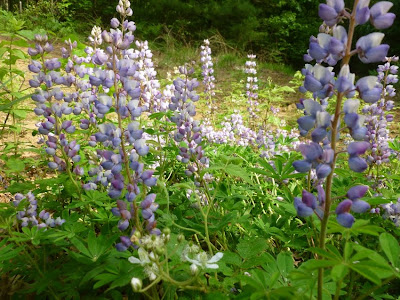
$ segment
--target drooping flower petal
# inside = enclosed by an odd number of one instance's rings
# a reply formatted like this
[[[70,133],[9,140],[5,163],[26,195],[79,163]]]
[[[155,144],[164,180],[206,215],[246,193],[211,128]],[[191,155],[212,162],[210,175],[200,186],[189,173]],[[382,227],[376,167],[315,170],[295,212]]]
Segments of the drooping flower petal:
[[[336,214],[342,214],[350,211],[351,205],[352,205],[352,201],[348,199],[346,199],[339,203],[335,210]]]
[[[375,32],[362,37],[356,42],[356,47],[359,52],[359,57],[362,62],[367,63],[377,62],[382,61],[387,55],[388,50],[389,46],[385,44],[381,45],[381,43],[384,37],[384,34],[379,32]]]
[[[325,58],[328,54],[328,51],[320,46],[317,42],[311,42],[309,46],[309,55],[316,60],[321,60]]]
[[[327,136],[327,132],[325,128],[319,127],[320,128],[316,128],[311,134],[312,141],[316,143],[320,142]]]
[[[344,103],[343,110],[345,114],[352,113],[356,113],[358,110],[360,103],[361,102],[357,99],[349,99]]]
[[[385,29],[390,27],[393,23],[396,16],[392,13],[388,13],[388,12],[393,5],[393,3],[388,1],[380,1],[372,6],[370,10],[370,14],[371,22],[376,29]]]
[[[350,143],[347,150],[350,156],[361,155],[365,153],[367,149],[369,149],[371,144],[365,141],[361,141],[363,142],[354,142]]]
[[[383,62],[388,53],[390,46],[386,44],[381,44],[381,45],[374,47],[370,49],[364,53],[364,57],[360,58],[361,61],[365,63]]]
[[[304,109],[306,113],[307,114],[315,117],[316,116],[318,112],[322,111],[322,107],[321,104],[311,99],[307,99],[303,101]]]
[[[303,190],[302,195],[302,202],[313,209],[315,209],[317,205],[317,201],[315,196],[311,193],[305,190]]]
[[[324,189],[323,189],[322,185],[318,185],[317,189],[318,193],[318,202],[319,206],[323,207],[325,203],[326,194]]]
[[[313,209],[309,207],[305,204],[302,202],[301,198],[297,197],[295,197],[294,201],[294,205],[297,212],[297,215],[300,217],[307,217],[312,215],[313,213]]]
[[[343,214],[338,214],[336,220],[337,218],[337,222],[344,227],[349,228],[351,228],[355,220],[353,216],[349,213],[341,213]]]
[[[373,103],[377,102],[380,98],[382,93],[382,87],[378,85],[378,78],[375,76],[367,76],[362,78],[357,81],[356,86],[360,94],[361,98],[365,101],[369,103]]]
[[[350,128],[353,128],[357,126],[358,124],[359,115],[356,113],[347,113],[349,114],[345,114],[344,121],[346,125]]]
[[[314,127],[315,123],[315,118],[311,116],[302,116],[304,117],[300,117],[297,121],[301,129],[308,131],[312,129]]]
[[[321,83],[321,82],[314,78],[314,76],[310,75],[306,75],[304,82],[304,86],[307,90],[311,92],[315,92],[321,90],[323,87]]]
[[[309,145],[305,144],[301,144],[299,147],[299,149],[305,158],[310,161],[313,161],[322,156],[323,152],[323,150],[321,146],[317,143],[310,143]]]
[[[311,167],[311,163],[305,160],[299,160],[294,162],[293,161],[293,166],[297,172],[301,173],[305,173],[309,171],[310,171]]]
[[[368,131],[366,127],[358,127],[360,128],[353,129],[351,135],[355,141],[361,141],[365,140],[367,132]]]
[[[351,210],[357,213],[363,213],[368,211],[369,209],[370,211],[370,204],[365,201],[361,200],[355,200],[352,205]]]
[[[346,195],[349,199],[353,200],[361,198],[365,195],[369,187],[364,185],[357,185],[359,186],[355,186],[349,189]]]
[[[321,164],[316,168],[316,172],[318,179],[322,179],[327,177],[331,172],[332,171],[331,167],[327,164]]]
[[[349,158],[348,162],[350,169],[354,171],[355,172],[361,173],[365,171],[368,167],[368,165],[364,159],[357,156],[355,156]]]
[[[322,111],[317,111],[316,115],[317,127],[321,127],[326,128],[330,126],[331,122],[331,116],[328,112]]]
[[[325,21],[326,20],[331,20],[335,19],[338,15],[338,14],[334,8],[326,4],[320,4],[319,7],[319,11],[318,13],[320,18]]]

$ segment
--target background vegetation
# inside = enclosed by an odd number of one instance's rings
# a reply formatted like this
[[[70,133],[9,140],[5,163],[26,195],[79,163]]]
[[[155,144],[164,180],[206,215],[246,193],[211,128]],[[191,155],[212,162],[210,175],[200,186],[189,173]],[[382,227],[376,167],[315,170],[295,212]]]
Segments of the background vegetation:
[[[303,63],[301,58],[308,48],[309,35],[316,35],[320,20],[317,14],[308,12],[315,12],[321,1],[317,0],[187,0],[136,0],[131,2],[134,9],[134,19],[140,29],[138,38],[157,43],[164,46],[172,41],[185,45],[192,45],[197,46],[204,38],[210,38],[218,42],[221,46],[220,50],[225,51],[232,49],[243,52],[256,52],[261,60],[271,62],[286,63],[297,69],[302,67]],[[83,36],[87,36],[93,24],[99,25],[104,28],[116,13],[113,1],[103,0],[22,0],[23,11],[20,15],[30,29],[37,27],[50,31],[68,34],[75,32]],[[400,33],[400,21],[397,20],[390,30],[385,31],[387,40],[396,40]],[[19,5],[17,0],[2,0],[1,3],[4,10],[7,2],[10,10],[19,11]],[[392,10],[397,16],[400,11],[400,0],[393,0],[394,6]],[[391,55],[400,53],[400,44],[391,44]],[[372,29],[365,26],[355,33],[360,36]]]

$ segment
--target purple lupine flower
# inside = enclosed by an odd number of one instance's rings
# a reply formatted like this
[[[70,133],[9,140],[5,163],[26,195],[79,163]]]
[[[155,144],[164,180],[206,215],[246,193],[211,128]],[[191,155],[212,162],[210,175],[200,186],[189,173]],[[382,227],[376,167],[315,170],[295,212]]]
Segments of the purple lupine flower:
[[[17,193],[14,197],[13,205],[16,206],[24,199],[28,200],[29,205],[22,210],[17,212],[17,219],[21,221],[21,226],[24,227],[29,227],[27,226],[42,228],[60,226],[66,221],[58,217],[55,221],[50,213],[43,209],[38,215],[37,212],[38,204],[36,199],[33,193],[30,192],[24,195]]]
[[[353,216],[349,213],[352,205],[352,201],[348,199],[345,200],[341,202],[340,202],[336,209],[337,218],[337,222],[344,227],[348,228],[352,227],[353,224],[355,220]]]
[[[378,82],[378,78],[375,76],[367,76],[358,80],[356,84],[357,89],[359,92],[360,96],[364,101],[369,103],[373,103],[377,102],[380,98],[382,92],[382,88],[380,84]]]
[[[385,44],[381,44],[385,34],[379,32],[375,32],[362,37],[357,41],[356,46],[360,60],[364,63],[382,62],[387,55],[389,49],[389,45]]]
[[[206,103],[209,108],[210,113],[213,114],[214,110],[215,101],[212,101],[212,99],[215,95],[215,90],[214,92],[215,86],[214,81],[215,81],[213,65],[211,53],[210,43],[208,39],[205,39],[201,47],[200,56],[201,56],[200,60],[202,64],[202,69],[203,83],[205,87],[204,91]]]
[[[370,10],[370,17],[372,25],[377,29],[385,29],[391,27],[393,23],[396,16],[392,13],[388,13],[388,12],[393,5],[393,3],[388,1],[380,1],[372,6]]]
[[[393,121],[393,115],[386,113],[391,110],[392,110],[394,102],[390,100],[396,93],[392,84],[397,82],[397,66],[392,66],[391,62],[398,61],[398,57],[393,57],[385,59],[388,61],[383,65],[378,65],[378,81],[383,85],[383,89],[380,95],[380,99],[376,102],[363,108],[363,112],[366,113],[366,119],[367,127],[366,140],[370,143],[371,151],[366,161],[371,165],[378,165],[389,162],[389,158],[391,154],[388,142],[389,140],[388,123]]]
[[[307,217],[312,215],[314,211],[314,210],[317,206],[317,200],[315,196],[313,194],[303,190],[302,194],[302,198],[296,197],[294,200],[294,205],[298,215],[301,217]]]
[[[355,172],[361,172],[365,171],[368,167],[366,160],[358,156],[365,153],[367,149],[369,149],[370,145],[368,142],[362,141],[364,142],[354,142],[350,143],[347,150],[349,154],[349,158],[348,162],[350,169],[354,171]]]
[[[393,23],[394,15],[389,14],[385,22],[382,16],[387,14],[392,5],[384,2],[374,5],[370,11],[369,0],[361,0],[357,2],[353,12],[349,12],[344,6],[344,1],[330,0],[319,6],[319,14],[324,22],[317,37],[311,37],[308,52],[304,56],[305,61],[309,62],[315,59],[318,64],[314,66],[307,64],[302,73],[305,77],[301,92],[312,92],[311,99],[301,100],[297,107],[304,110],[305,115],[298,120],[300,135],[307,136],[311,130],[312,143],[300,145],[299,149],[305,159],[293,162],[296,171],[307,173],[314,176],[314,185],[318,186],[318,193],[321,194],[322,184],[326,177],[332,181],[332,164],[336,155],[333,149],[337,149],[337,142],[341,140],[342,124],[340,114],[344,111],[344,122],[351,135],[357,142],[350,142],[348,148],[350,169],[357,172],[363,172],[368,166],[365,159],[361,157],[371,146],[365,140],[367,136],[375,137],[379,129],[381,134],[385,134],[385,125],[383,120],[381,128],[371,131],[365,125],[366,117],[359,112],[360,100],[354,99],[357,90],[360,98],[369,103],[374,107],[386,90],[382,88],[377,77],[369,76],[360,79],[354,85],[354,77],[347,63],[350,56],[357,53],[362,62],[367,63],[382,61],[386,57],[389,46],[381,43],[384,37],[384,33],[372,33],[362,37],[357,41],[355,50],[346,48],[352,46],[348,41],[348,37],[345,27],[336,25],[344,19],[349,19],[355,15],[355,25],[365,24],[370,18],[372,24],[379,28],[387,28]],[[353,195],[354,190],[350,190],[346,200],[339,204],[336,211],[338,222],[344,226],[351,227],[355,218],[349,213],[350,209],[359,213],[367,211],[370,207],[368,203]],[[343,111],[338,105],[336,113],[332,116],[326,110],[329,100],[334,95],[344,103]],[[311,215],[311,205],[305,205],[299,197],[294,203],[299,215]],[[342,66],[336,80],[332,67],[324,67],[322,63],[333,66],[347,54],[346,64]],[[393,116],[389,115],[381,119],[392,120]],[[393,88],[390,87],[388,93],[394,93]],[[389,103],[388,108],[392,107],[394,103]],[[391,75],[389,81],[396,79]],[[377,143],[370,148],[376,149]],[[360,189],[366,189],[358,186],[355,190]],[[335,147],[331,146],[334,141]],[[336,128],[331,128],[335,124]],[[336,136],[332,136],[334,131]]]
[[[342,14],[343,14],[344,8],[344,1],[342,0],[328,0],[326,4],[320,4],[319,7],[319,11],[318,13],[321,19],[329,26],[333,27],[339,21]]]
[[[395,225],[395,226],[399,227],[400,225],[400,199],[399,197],[395,203],[391,202],[386,204],[381,205],[383,212],[384,210],[383,218],[391,220]],[[378,209],[380,208],[375,208]]]
[[[356,8],[356,23],[359,25],[365,24],[369,19],[370,15],[369,4],[370,0],[360,0]]]
[[[257,89],[258,91],[258,82],[256,66],[257,65],[255,59],[256,59],[256,55],[251,54],[247,56],[249,60],[245,63],[245,73],[248,74],[247,77],[246,89],[247,101],[248,106],[247,108],[249,115],[250,120],[256,119],[256,113],[260,110],[257,108],[259,104],[257,100],[258,96]]]

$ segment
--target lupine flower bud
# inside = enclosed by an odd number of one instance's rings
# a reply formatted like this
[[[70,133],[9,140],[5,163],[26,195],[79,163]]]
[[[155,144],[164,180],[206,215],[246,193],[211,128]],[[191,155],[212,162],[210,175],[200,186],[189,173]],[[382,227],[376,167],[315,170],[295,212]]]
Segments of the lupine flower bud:
[[[142,286],[142,281],[138,278],[133,277],[131,280],[131,285],[134,292],[139,292],[141,290]]]

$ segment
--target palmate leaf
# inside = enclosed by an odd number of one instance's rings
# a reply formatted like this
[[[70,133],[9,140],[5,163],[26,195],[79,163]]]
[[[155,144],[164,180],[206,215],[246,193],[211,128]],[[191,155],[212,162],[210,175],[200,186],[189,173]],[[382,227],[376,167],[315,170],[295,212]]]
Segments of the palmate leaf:
[[[387,233],[382,233],[379,237],[379,241],[382,249],[386,256],[389,260],[393,267],[399,267],[400,249],[399,242],[391,234]]]
[[[354,271],[360,274],[360,275],[374,283],[374,284],[379,285],[381,284],[381,280],[377,274],[372,270],[366,266],[365,265],[357,264],[353,264],[355,265],[350,265],[350,268]]]
[[[108,291],[117,287],[120,287],[128,285],[132,277],[143,278],[144,276],[142,267],[132,264],[128,262],[126,257],[116,258],[118,257],[111,257],[107,262],[106,267],[103,272],[93,277],[93,280],[97,281],[92,288],[96,289],[109,284],[111,284],[107,290]]]
[[[268,248],[268,244],[267,240],[261,238],[257,238],[255,239],[241,240],[237,246],[237,250],[240,256],[244,259],[248,259],[257,255],[262,252]]]
[[[15,247],[15,244],[11,243],[8,243],[8,239],[5,239],[0,242],[0,269],[4,268],[5,263],[18,256],[23,249],[23,247]]]
[[[331,276],[333,280],[337,282],[343,280],[347,274],[348,274],[350,269],[349,268],[348,266],[343,264],[334,265],[331,271]]]

